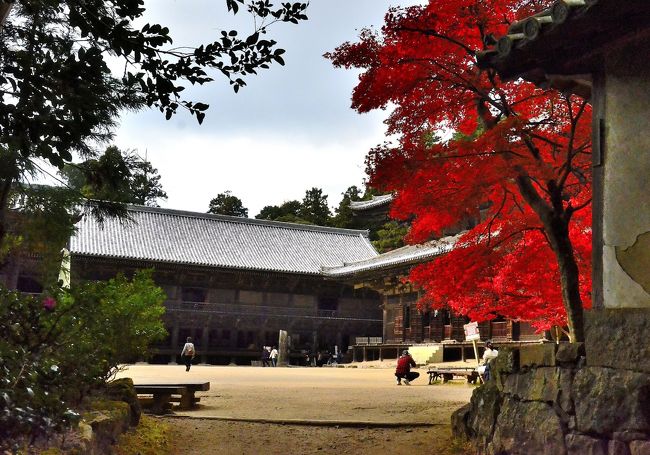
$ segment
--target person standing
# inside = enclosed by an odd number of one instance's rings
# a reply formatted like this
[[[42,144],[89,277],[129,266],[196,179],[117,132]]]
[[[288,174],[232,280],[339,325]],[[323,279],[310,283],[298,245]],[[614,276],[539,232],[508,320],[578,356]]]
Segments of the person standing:
[[[270,357],[272,366],[275,367],[277,366],[278,352],[277,348],[274,345],[270,353]]]
[[[193,359],[196,353],[194,344],[192,342],[192,338],[187,336],[186,342],[181,353],[181,356],[186,367],[186,372],[189,372],[192,364]]]
[[[263,346],[262,354],[261,356],[262,366],[265,367],[269,367],[270,365],[269,358],[270,360],[270,351],[269,347],[265,346]]]
[[[417,367],[415,362],[408,351],[409,350],[404,350],[398,360],[396,369],[395,373],[397,385],[401,385],[403,380],[405,385],[410,385],[410,381],[414,380],[421,375],[417,372],[410,372],[411,367]]]

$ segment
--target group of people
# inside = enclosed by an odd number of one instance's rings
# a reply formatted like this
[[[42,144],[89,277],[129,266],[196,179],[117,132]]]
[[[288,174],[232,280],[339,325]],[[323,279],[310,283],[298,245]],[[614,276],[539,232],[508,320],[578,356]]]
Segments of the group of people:
[[[276,347],[267,346],[263,346],[261,358],[263,368],[264,367],[270,367],[268,366],[276,367],[279,353]]]
[[[404,350],[398,360],[395,375],[397,385],[410,385],[410,382],[416,379],[421,375],[417,372],[412,372],[410,367],[416,367],[416,363],[410,354],[408,350]],[[490,380],[491,376],[490,365],[493,359],[495,359],[498,355],[498,351],[493,345],[492,340],[485,341],[486,342],[481,364],[477,369],[484,382]]]
[[[416,363],[410,354],[408,350],[404,350],[398,360],[395,372],[396,382],[397,385],[410,385],[410,382],[416,379],[421,375],[417,372],[410,371],[412,367],[416,367]],[[491,340],[487,340],[482,359],[482,363],[477,370],[485,382],[491,378],[490,366],[490,362],[498,356],[498,351],[493,345]],[[277,367],[278,353],[276,346],[263,346],[261,358],[263,367]],[[196,354],[196,350],[191,337],[187,337],[186,342],[181,352],[181,356],[186,367],[186,372],[189,372],[194,358]],[[340,351],[337,351],[338,357],[336,360],[340,362],[342,357]],[[329,356],[328,365],[331,360],[331,356]]]

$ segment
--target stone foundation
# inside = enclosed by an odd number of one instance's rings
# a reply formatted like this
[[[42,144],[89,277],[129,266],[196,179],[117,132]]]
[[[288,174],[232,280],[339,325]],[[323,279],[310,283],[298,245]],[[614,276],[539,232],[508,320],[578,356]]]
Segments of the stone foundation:
[[[650,319],[650,313],[634,310],[634,318],[626,317],[618,309],[613,316],[607,311],[592,312],[587,319],[587,343],[553,345],[546,344],[513,350],[502,349],[494,365],[494,379],[475,391],[469,404],[457,411],[452,418],[454,435],[474,441],[479,454],[494,455],[514,454],[585,455],[650,455],[650,374],[647,366],[650,361],[650,345],[642,338],[647,338]],[[632,326],[641,330],[630,336],[629,330]]]

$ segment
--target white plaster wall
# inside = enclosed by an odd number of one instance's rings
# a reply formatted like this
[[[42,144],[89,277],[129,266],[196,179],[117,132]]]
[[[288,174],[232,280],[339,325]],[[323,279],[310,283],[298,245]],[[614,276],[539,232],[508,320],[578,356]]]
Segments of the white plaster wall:
[[[605,126],[606,130],[604,167],[603,250],[603,283],[604,305],[609,308],[634,307],[650,307],[650,296],[647,285],[650,281],[650,257],[645,250],[650,247],[648,242],[639,240],[643,234],[650,232],[650,62],[648,58],[650,46],[644,43],[638,43],[623,49],[618,49],[609,53],[606,58],[605,95]]]

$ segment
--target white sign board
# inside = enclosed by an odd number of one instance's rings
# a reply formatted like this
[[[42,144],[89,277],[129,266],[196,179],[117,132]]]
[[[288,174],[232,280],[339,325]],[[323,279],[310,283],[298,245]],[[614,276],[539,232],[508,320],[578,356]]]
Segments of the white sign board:
[[[470,322],[470,323],[463,325],[464,329],[466,341],[476,341],[480,340],[480,335],[479,331],[478,324],[477,322]]]

